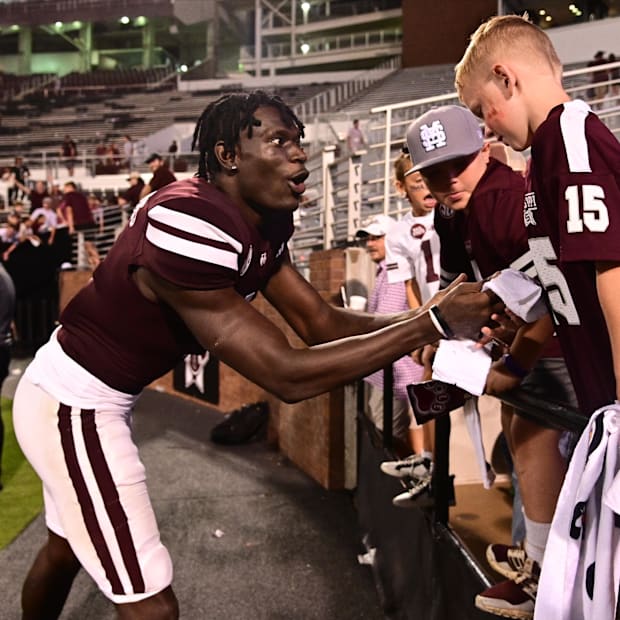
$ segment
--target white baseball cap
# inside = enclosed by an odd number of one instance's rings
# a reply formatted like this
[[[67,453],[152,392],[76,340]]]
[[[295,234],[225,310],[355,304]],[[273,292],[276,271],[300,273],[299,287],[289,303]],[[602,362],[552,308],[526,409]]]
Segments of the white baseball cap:
[[[378,214],[369,217],[363,221],[361,227],[356,231],[356,236],[363,237],[371,235],[374,236],[383,236],[387,234],[395,222],[391,217],[383,214]]]

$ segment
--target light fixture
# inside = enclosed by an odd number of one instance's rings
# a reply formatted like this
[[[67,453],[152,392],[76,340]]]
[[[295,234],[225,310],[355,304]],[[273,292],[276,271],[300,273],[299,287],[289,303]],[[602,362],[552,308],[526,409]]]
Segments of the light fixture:
[[[300,47],[301,52],[305,55],[306,54],[310,51],[310,45],[307,43],[302,43]]]
[[[540,16],[545,16],[546,14],[546,10],[544,9],[540,9],[538,12]]]
[[[184,73],[188,71],[188,66],[186,64],[182,64],[181,66],[180,64],[179,70]]]
[[[144,16],[139,16],[135,18],[134,23],[135,27],[140,27],[145,26],[147,22],[147,18]]]
[[[547,22],[551,22],[552,21],[552,17],[549,15],[548,14],[545,18],[546,23]]]
[[[119,20],[120,23],[124,25],[126,25],[130,23],[130,18],[127,16],[122,16]]]
[[[304,13],[307,13],[310,9],[310,3],[306,1],[305,1],[301,3],[301,8]]]
[[[63,24],[63,22],[61,21],[56,21],[54,25],[56,29],[58,29],[62,28]]]

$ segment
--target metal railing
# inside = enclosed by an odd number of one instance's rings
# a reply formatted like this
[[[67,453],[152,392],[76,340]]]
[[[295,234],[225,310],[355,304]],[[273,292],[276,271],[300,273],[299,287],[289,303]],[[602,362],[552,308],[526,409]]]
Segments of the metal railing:
[[[355,231],[365,216],[380,212],[399,218],[408,208],[397,195],[393,187],[393,161],[401,151],[407,126],[417,117],[435,105],[459,104],[456,92],[443,95],[406,101],[373,108],[367,118],[367,149],[354,154],[339,155],[337,146],[325,146],[320,158],[314,157],[309,164],[311,172],[305,201],[301,207],[297,221],[297,230],[291,244],[292,253],[301,269],[306,269],[309,252],[315,249],[327,249],[346,246],[354,242]],[[592,72],[620,68],[620,62],[597,66],[571,70],[564,73],[565,88],[572,97],[585,99],[615,135],[620,137],[620,78],[611,78],[596,85],[606,87],[605,97],[593,98]]]

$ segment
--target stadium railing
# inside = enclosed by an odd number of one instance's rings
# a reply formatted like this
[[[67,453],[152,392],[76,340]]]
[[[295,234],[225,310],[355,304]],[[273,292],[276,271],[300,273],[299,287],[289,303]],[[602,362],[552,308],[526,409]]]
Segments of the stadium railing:
[[[292,253],[296,258],[298,266],[303,270],[307,267],[309,252],[313,250],[347,246],[354,243],[355,231],[364,217],[379,212],[399,218],[408,208],[393,190],[393,161],[401,151],[407,126],[418,116],[434,106],[459,103],[457,95],[453,93],[411,100],[372,108],[366,118],[368,147],[356,154],[339,154],[339,146],[327,145],[322,152],[313,154],[308,163],[311,173],[305,198],[297,218],[297,231],[291,245]],[[564,71],[564,83],[567,91],[572,97],[585,99],[616,136],[620,136],[620,78],[613,78],[597,84],[607,86],[607,93],[603,98],[595,99],[591,97],[593,67],[586,67]],[[595,69],[620,69],[620,61],[599,66]]]

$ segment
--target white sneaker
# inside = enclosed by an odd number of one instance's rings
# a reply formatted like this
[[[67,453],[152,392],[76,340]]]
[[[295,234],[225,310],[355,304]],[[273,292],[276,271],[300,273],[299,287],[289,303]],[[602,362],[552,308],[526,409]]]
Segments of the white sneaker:
[[[402,508],[427,508],[434,505],[434,498],[431,489],[431,480],[430,478],[426,481],[420,481],[413,486],[402,493],[395,496],[392,500],[393,505]]]
[[[433,463],[431,459],[417,454],[413,454],[405,459],[397,461],[388,461],[381,463],[380,467],[381,471],[391,476],[399,478],[411,478],[417,481],[418,479],[431,481],[433,467]]]

